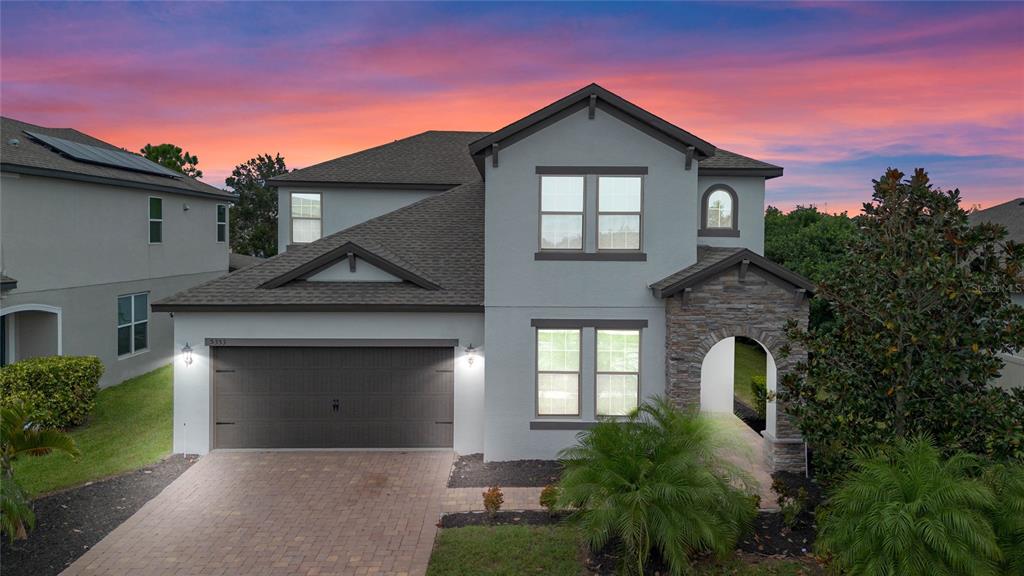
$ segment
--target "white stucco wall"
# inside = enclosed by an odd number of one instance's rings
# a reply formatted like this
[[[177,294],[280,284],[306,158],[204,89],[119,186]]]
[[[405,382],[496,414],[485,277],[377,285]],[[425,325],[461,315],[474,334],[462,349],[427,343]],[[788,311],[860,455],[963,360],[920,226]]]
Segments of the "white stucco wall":
[[[701,399],[700,408],[702,412],[717,413],[733,413],[735,361],[735,338],[731,337],[720,341],[709,350],[703,361],[701,369]]]
[[[355,272],[351,269],[348,259],[343,259],[337,263],[308,278],[308,281],[319,282],[401,282],[401,279],[371,264],[360,258],[356,258]]]
[[[417,190],[365,188],[303,187],[282,187],[278,189],[279,205],[278,228],[278,252],[284,252],[290,242],[291,229],[290,210],[290,193],[321,193],[322,231],[324,236],[340,231],[375,217],[379,216],[438,193],[436,190]]]
[[[210,376],[209,349],[205,344],[205,338],[305,338],[458,339],[459,347],[455,350],[454,397],[454,450],[461,454],[483,451],[485,350],[483,317],[479,314],[395,313],[192,313],[178,312],[174,319],[174,347],[180,351],[187,341],[193,349],[193,363],[186,367],[180,353],[176,354],[174,365],[174,453],[205,453],[210,450]],[[478,348],[477,357],[472,366],[465,359],[465,349],[470,343]]]

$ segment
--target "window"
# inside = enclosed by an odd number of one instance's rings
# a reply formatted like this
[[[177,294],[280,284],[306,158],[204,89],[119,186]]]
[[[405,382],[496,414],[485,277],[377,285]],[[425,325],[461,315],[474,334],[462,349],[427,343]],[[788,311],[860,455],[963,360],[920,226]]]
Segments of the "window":
[[[537,415],[542,416],[580,416],[580,339],[581,331],[577,329],[537,329]]]
[[[308,243],[319,239],[322,233],[321,220],[321,196],[317,193],[292,193],[291,198],[291,243]]]
[[[596,337],[597,348],[596,367],[596,415],[601,416],[625,416],[637,407],[639,394],[639,366],[640,330],[604,330],[598,329]]]
[[[216,235],[218,244],[226,241],[227,237],[227,205],[221,204],[216,205]]]
[[[540,246],[541,250],[574,250],[579,251],[583,250],[584,220],[584,176],[541,176],[541,187]]]
[[[162,226],[163,222],[162,215],[162,199],[157,197],[149,197],[149,243],[154,244],[162,243]]]
[[[148,293],[138,294],[119,296],[117,300],[117,346],[118,356],[130,355],[148,349]]]
[[[641,243],[642,178],[638,176],[599,176],[598,181],[598,233],[597,244],[598,250],[640,250]]]
[[[736,192],[729,186],[718,184],[707,189],[702,200],[702,220],[699,234],[707,236],[739,236]]]

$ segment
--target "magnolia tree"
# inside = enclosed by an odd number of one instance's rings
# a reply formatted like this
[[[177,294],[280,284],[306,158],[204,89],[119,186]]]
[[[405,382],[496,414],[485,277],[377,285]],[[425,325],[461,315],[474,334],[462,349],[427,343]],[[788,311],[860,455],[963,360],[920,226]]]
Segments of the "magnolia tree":
[[[988,224],[972,226],[960,204],[959,190],[948,192],[933,188],[926,173],[919,168],[911,178],[892,168],[874,184],[874,194],[857,223],[859,228],[840,264],[818,286],[817,298],[826,299],[835,317],[829,329],[789,329],[789,337],[807,349],[810,359],[784,378],[781,394],[814,452],[825,476],[844,471],[856,451],[927,433],[946,451],[960,449],[1001,459],[1024,460],[1024,390],[1011,392],[989,386],[1004,364],[999,355],[1024,348],[1024,309],[1011,303],[1011,293],[1020,292],[1024,263],[1024,246],[1005,240],[1005,228]]]

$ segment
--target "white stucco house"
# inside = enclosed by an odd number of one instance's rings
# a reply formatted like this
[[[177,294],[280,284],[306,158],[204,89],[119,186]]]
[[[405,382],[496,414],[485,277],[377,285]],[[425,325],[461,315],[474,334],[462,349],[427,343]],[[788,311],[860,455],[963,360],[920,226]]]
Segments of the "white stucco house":
[[[495,132],[427,132],[290,173],[274,180],[280,198],[280,255],[159,301],[153,310],[173,313],[178,357],[174,364],[174,451],[200,454],[218,448],[451,448],[461,454],[482,452],[487,460],[551,458],[599,419],[624,415],[646,397],[664,394],[680,405],[713,410],[732,394],[732,379],[711,378],[704,364],[715,345],[740,335],[757,339],[770,353],[772,367],[785,372],[803,353],[780,354],[786,319],[806,322],[810,282],[762,258],[765,181],[783,175],[780,167],[726,151],[593,84]],[[767,460],[773,468],[804,469],[803,444],[783,408],[772,403],[764,436]]]
[[[91,355],[99,357],[105,368],[101,383],[105,387],[165,365],[173,359],[173,325],[167,314],[150,315],[151,302],[225,274],[228,269],[228,211],[235,196],[71,128],[51,128],[3,117],[0,144],[0,340],[0,365],[40,356],[61,355]]]

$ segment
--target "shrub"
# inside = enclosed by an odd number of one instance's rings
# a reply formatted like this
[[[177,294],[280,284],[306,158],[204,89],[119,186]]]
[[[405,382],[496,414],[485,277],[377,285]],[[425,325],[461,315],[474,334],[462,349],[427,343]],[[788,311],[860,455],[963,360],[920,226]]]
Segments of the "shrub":
[[[990,519],[1003,555],[1003,574],[1014,575],[1024,574],[1024,465],[1010,465],[998,464],[988,468],[982,478],[993,492],[997,505],[991,512]]]
[[[66,433],[56,430],[48,429],[31,420],[28,406],[20,401],[13,401],[0,409],[0,532],[7,534],[12,541],[16,538],[26,538],[28,530],[35,526],[35,516],[25,492],[15,479],[12,465],[13,461],[22,456],[41,456],[58,449],[75,457],[80,454],[73,439]]]
[[[760,418],[766,418],[768,395],[766,377],[762,375],[756,375],[751,377],[750,386],[750,390],[755,401],[754,408]]]
[[[43,427],[63,429],[82,424],[94,408],[99,381],[104,369],[99,359],[93,356],[52,356],[23,360],[0,369],[0,406],[11,406],[18,402],[24,403],[32,421]]]
[[[899,440],[893,448],[861,453],[855,457],[853,471],[837,488],[820,517],[818,542],[819,551],[831,555],[834,571],[850,576],[899,575],[910,576],[941,574],[971,576],[998,575],[1002,554],[989,516],[998,504],[992,489],[976,476],[980,462],[973,456],[961,452],[946,460],[929,440],[920,438],[910,441]]]
[[[504,502],[503,494],[499,486],[494,486],[482,493],[484,507],[489,516],[493,518],[500,509]]]
[[[557,486],[552,484],[544,487],[540,495],[539,500],[540,505],[547,509],[550,515],[554,515],[558,510],[558,506],[559,490]]]
[[[564,467],[559,505],[575,509],[569,519],[578,524],[592,549],[600,549],[612,541],[623,549],[623,570],[641,574],[653,551],[657,551],[674,575],[688,568],[690,554],[708,551],[723,555],[732,551],[756,514],[753,498],[734,486],[746,481],[735,468],[718,458],[715,452],[717,442],[712,424],[698,414],[676,410],[663,397],[644,404],[623,421],[604,421],[578,436],[578,445],[561,451]]]

